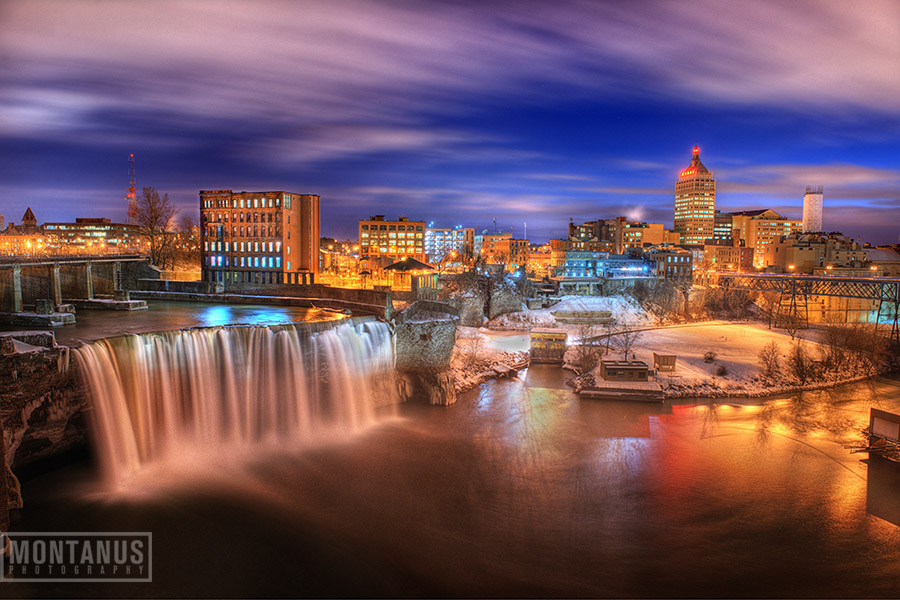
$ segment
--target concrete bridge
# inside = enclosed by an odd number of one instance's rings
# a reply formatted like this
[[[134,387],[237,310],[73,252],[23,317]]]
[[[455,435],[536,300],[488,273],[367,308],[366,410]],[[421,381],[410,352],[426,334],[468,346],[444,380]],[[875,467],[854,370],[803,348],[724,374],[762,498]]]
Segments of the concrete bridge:
[[[53,312],[63,303],[88,301],[104,296],[113,299],[124,290],[132,288],[137,278],[159,275],[149,264],[149,258],[138,255],[117,256],[85,256],[0,259],[0,313],[23,314],[25,306],[44,307],[43,313]]]

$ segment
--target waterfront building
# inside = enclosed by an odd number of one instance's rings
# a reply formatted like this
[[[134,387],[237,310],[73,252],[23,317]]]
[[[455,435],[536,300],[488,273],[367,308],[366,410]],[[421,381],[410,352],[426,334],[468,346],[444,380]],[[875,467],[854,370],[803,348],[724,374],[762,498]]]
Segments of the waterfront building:
[[[681,172],[675,187],[674,218],[674,230],[681,235],[681,242],[688,244],[703,244],[706,240],[714,237],[715,219],[715,204],[716,182],[712,174],[701,162],[699,156],[699,148],[694,146],[691,164]]]
[[[384,215],[376,215],[367,220],[360,220],[358,224],[360,255],[359,267],[361,271],[368,271],[373,274],[381,272],[383,268],[408,256],[421,262],[427,262],[424,239],[425,229],[425,221],[411,221],[402,215],[395,221],[386,221]]]
[[[320,197],[316,195],[303,195],[280,191],[254,192],[223,190],[200,191],[201,268],[203,280],[228,284],[287,284],[312,283],[319,270],[320,218]]]
[[[802,231],[805,233],[815,233],[823,231],[822,221],[823,213],[823,186],[806,186],[803,202],[803,226]]]

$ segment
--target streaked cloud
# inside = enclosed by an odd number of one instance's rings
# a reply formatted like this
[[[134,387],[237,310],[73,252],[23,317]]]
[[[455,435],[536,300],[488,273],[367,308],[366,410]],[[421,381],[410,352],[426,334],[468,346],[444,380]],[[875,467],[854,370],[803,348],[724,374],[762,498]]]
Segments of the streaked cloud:
[[[83,201],[82,191],[47,179],[47,156],[77,172],[83,190],[98,192],[109,184],[107,167],[87,168],[88,161],[111,161],[138,147],[142,175],[170,192],[185,210],[196,210],[196,190],[214,183],[244,188],[301,185],[331,198],[324,218],[330,227],[366,212],[406,212],[474,223],[533,220],[529,230],[559,236],[568,219],[610,217],[630,212],[670,223],[673,179],[688,157],[670,151],[694,143],[685,132],[706,128],[707,137],[729,138],[731,129],[710,127],[707,112],[733,110],[747,131],[765,128],[787,145],[795,143],[797,120],[815,124],[803,134],[806,145],[761,162],[733,152],[711,159],[723,202],[799,202],[804,184],[825,184],[827,201],[892,202],[900,189],[897,169],[823,158],[821,166],[802,166],[796,156],[809,148],[840,148],[850,143],[871,144],[874,152],[900,151],[900,2],[871,0],[861,5],[839,0],[758,1],[749,3],[652,1],[424,3],[344,1],[245,1],[161,0],[150,2],[35,0],[0,3],[0,144],[3,148],[1,203],[26,196],[62,212]],[[634,106],[678,111],[683,129],[627,128]],[[120,192],[112,188],[99,206],[121,207]],[[529,121],[529,110],[542,113],[544,120]]]

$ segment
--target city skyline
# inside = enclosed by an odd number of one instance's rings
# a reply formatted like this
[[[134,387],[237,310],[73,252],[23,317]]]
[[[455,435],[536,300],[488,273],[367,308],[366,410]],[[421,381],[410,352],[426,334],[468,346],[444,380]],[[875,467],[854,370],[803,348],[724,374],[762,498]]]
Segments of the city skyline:
[[[16,223],[27,204],[41,221],[61,221],[87,215],[125,222],[128,154],[135,153],[137,187],[151,186],[168,193],[181,210],[196,216],[200,189],[285,189],[322,196],[322,235],[352,239],[359,220],[374,214],[422,219],[440,225],[523,230],[536,242],[563,236],[570,217],[576,222],[619,216],[672,226],[674,187],[695,143],[717,182],[716,207],[724,211],[768,208],[799,220],[806,185],[824,185],[824,229],[879,244],[897,242],[900,201],[900,74],[900,4],[867,2],[865,11],[836,1],[742,6],[711,3],[568,4],[552,6],[492,3],[485,6],[313,3],[263,4],[154,3],[153,7],[114,3],[7,2],[0,6],[0,50],[5,58],[0,78],[0,139],[0,213]]]

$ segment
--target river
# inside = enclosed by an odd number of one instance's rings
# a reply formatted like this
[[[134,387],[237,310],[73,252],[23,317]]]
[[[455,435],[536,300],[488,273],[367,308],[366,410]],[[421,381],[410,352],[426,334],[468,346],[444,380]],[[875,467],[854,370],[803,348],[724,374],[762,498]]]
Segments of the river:
[[[70,345],[123,335],[201,327],[228,325],[269,325],[303,321],[324,321],[341,318],[342,314],[310,308],[278,306],[162,301],[150,300],[147,310],[125,311],[95,310],[78,310],[76,316],[76,323],[72,325],[51,327],[0,326],[0,331],[41,330],[53,331],[59,344]]]
[[[86,460],[24,481],[25,509],[15,513],[14,530],[153,531],[153,582],[144,584],[11,584],[9,594],[43,596],[211,596],[748,597],[900,597],[900,472],[897,465],[868,460],[844,447],[860,441],[870,406],[900,413],[900,380],[886,378],[772,399],[668,402],[660,405],[578,400],[563,383],[564,375],[557,367],[538,365],[513,380],[490,382],[464,395],[450,408],[406,403],[361,433],[335,436],[312,446],[290,446],[228,457],[211,468],[197,463],[147,474],[125,490],[105,492],[93,461]]]

